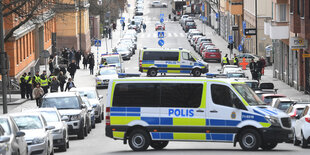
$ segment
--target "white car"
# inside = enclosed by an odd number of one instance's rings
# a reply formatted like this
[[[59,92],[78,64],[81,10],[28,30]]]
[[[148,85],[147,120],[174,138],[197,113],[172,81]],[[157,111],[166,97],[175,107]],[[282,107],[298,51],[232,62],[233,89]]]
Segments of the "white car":
[[[294,128],[294,145],[301,145],[302,148],[307,148],[309,143],[310,143],[310,105],[307,105],[304,110],[302,114],[301,114],[299,119],[297,120],[296,121]]]
[[[101,67],[97,75],[96,76],[96,86],[97,88],[102,87],[107,87],[109,83],[110,80],[113,79],[118,78],[118,74],[116,69],[114,68],[116,67],[103,67],[102,69]]]
[[[56,108],[41,108],[37,109],[31,110],[32,111],[41,113],[47,122],[48,125],[51,126],[55,126],[55,129],[52,130],[52,134],[54,143],[54,147],[57,147],[62,151],[66,152],[68,147],[69,149],[69,145],[68,126],[66,122],[67,122],[69,118],[67,116],[61,117],[60,113],[59,112]]]
[[[4,153],[1,150],[0,152],[0,154],[20,155],[26,155],[27,153],[27,145],[24,135],[25,137],[25,133],[19,130],[19,129],[13,120],[9,115],[3,115],[1,116],[0,117],[0,126],[1,126],[3,130],[3,135],[1,131],[1,134],[0,143],[3,142],[7,143],[6,144],[7,146],[5,147],[6,153]],[[5,138],[6,138],[10,139],[6,142],[5,142]],[[3,147],[0,147],[0,151],[1,149]],[[3,145],[1,144],[0,144],[1,146]]]
[[[236,65],[224,65],[223,68],[223,70],[218,70],[223,74],[227,74],[229,72],[242,72],[242,68],[241,68]]]
[[[189,15],[182,15],[179,21],[179,25],[180,24],[184,21],[183,20],[189,17]]]
[[[53,143],[53,138],[51,132],[51,130],[55,128],[54,126],[48,126],[46,121],[40,113],[34,113],[36,112],[31,113],[27,112],[20,112],[22,113],[18,113],[10,114],[12,117],[17,126],[18,126],[19,130],[25,133],[25,137],[28,147],[28,155],[37,154],[52,155],[54,154]]]
[[[151,4],[152,7],[167,7],[167,4],[166,3],[162,3],[159,1],[153,1]]]
[[[80,92],[78,93],[82,96],[86,96],[89,100],[92,105],[95,109],[95,115],[96,121],[97,123],[101,123],[104,118],[104,108],[103,101],[103,97],[102,95],[98,95],[98,93],[95,87],[81,87],[77,88],[72,88],[70,91]]]
[[[307,105],[310,105],[310,103],[308,102],[294,102],[296,103],[289,105],[291,106],[287,109],[286,113],[291,117],[292,127],[294,127],[296,122],[297,118],[300,118],[300,116],[302,113],[304,109]]]

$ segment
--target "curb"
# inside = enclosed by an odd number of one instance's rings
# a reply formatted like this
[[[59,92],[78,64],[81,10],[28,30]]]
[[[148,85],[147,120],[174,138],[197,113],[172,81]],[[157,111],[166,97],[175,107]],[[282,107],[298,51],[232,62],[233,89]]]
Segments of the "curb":
[[[8,106],[13,105],[20,105],[26,102],[27,101],[29,100],[27,99],[20,99],[14,102],[8,102],[7,104]],[[1,105],[3,105],[3,103],[0,104]]]

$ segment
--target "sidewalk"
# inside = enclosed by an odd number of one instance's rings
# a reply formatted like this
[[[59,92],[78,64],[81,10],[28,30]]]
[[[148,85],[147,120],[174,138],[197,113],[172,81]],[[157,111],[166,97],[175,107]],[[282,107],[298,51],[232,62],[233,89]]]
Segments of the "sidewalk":
[[[265,68],[265,75],[262,76],[261,82],[271,82],[275,85],[275,89],[278,89],[278,93],[281,94],[285,95],[290,98],[293,99],[306,101],[310,101],[310,95],[305,94],[302,92],[297,90],[278,79],[274,78],[273,77],[273,66],[269,66]],[[222,37],[215,33],[214,29],[213,29],[208,26],[204,24],[199,20],[196,20],[197,26],[198,29],[206,35],[206,36],[211,38],[213,43],[222,51],[222,56],[225,54],[230,54],[230,52],[228,48],[227,49],[228,42],[222,38]],[[245,72],[247,76],[251,78],[251,74],[248,68]],[[233,49],[233,53],[239,54],[239,50]]]

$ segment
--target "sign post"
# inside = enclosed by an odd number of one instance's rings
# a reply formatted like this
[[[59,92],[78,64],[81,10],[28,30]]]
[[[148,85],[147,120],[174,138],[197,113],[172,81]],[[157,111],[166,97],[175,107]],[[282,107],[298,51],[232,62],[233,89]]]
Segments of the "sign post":
[[[97,68],[99,65],[99,47],[101,47],[101,40],[95,40],[95,43],[94,43],[97,48]]]

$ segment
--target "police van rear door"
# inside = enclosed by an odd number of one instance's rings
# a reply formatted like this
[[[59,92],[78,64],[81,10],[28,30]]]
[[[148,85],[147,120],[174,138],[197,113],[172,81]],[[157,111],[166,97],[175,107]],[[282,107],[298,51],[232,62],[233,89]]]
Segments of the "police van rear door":
[[[206,83],[200,82],[189,83],[185,81],[178,81],[173,83],[171,82],[168,83],[166,82],[161,83],[161,111],[160,115],[161,119],[161,124],[160,128],[162,133],[161,134],[161,139],[165,140],[191,140],[206,141],[206,135],[204,129],[206,125],[205,116],[205,87]]]

